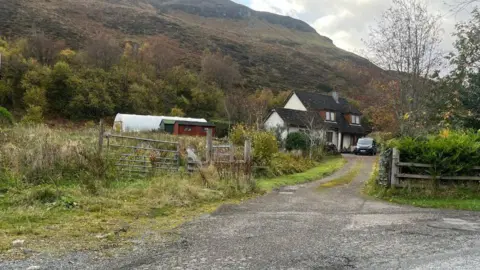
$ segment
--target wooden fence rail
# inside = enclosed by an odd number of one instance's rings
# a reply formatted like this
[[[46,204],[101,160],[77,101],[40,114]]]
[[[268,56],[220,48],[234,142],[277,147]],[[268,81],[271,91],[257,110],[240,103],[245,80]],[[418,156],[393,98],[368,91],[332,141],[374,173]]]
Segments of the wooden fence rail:
[[[99,157],[103,157],[112,162],[119,172],[127,172],[129,177],[131,172],[136,175],[153,175],[160,171],[180,171],[181,151],[179,142],[165,141],[139,137],[127,136],[105,132],[103,121],[101,121],[100,126],[98,142],[98,153]],[[188,172],[198,171],[199,167],[208,166],[212,164],[216,166],[219,174],[226,175],[235,175],[242,174],[250,177],[252,173],[252,145],[250,140],[246,140],[243,152],[243,158],[240,153],[236,158],[235,146],[227,141],[221,141],[222,144],[214,145],[212,130],[208,128],[206,140],[206,151],[205,156],[198,156],[193,152],[192,157],[188,153],[186,168]]]
[[[437,176],[417,174],[402,173],[402,168],[434,168],[434,166],[430,164],[417,163],[407,162],[400,162],[400,151],[395,148],[392,153],[391,179],[391,186],[401,186],[400,179],[410,179],[439,180],[465,181],[480,181],[480,175],[472,176]],[[476,166],[471,169],[475,171],[480,171],[480,166]]]

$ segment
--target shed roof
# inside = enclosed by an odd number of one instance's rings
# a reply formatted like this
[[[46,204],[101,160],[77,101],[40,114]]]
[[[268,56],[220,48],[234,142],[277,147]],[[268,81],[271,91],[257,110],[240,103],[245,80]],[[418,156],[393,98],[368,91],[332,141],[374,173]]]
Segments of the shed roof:
[[[212,123],[205,122],[201,122],[183,121],[175,121],[175,124],[181,125],[196,126],[212,127],[216,127],[216,125]]]
[[[176,121],[174,120],[163,119],[161,123],[168,124],[175,124]]]

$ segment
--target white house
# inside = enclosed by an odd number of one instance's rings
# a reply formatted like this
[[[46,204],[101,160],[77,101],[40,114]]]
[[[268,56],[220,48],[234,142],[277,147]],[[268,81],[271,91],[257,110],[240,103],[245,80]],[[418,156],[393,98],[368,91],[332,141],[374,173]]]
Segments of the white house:
[[[267,117],[264,123],[265,129],[280,129],[282,132],[282,138],[285,139],[289,133],[301,131],[311,131],[315,130],[328,141],[336,145],[339,150],[349,150],[355,145],[358,138],[365,136],[365,129],[360,122],[362,114],[358,109],[348,103],[346,99],[338,97],[338,93],[334,92],[330,95],[315,93],[295,91],[291,94],[286,101],[284,107],[272,110]]]

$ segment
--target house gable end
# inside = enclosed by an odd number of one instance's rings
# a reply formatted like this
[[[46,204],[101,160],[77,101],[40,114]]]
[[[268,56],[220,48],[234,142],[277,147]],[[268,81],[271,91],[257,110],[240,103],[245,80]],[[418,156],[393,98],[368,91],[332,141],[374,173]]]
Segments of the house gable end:
[[[267,118],[264,123],[264,126],[265,128],[270,130],[275,129],[279,127],[285,127],[285,122],[279,114],[274,110],[273,110]]]
[[[307,109],[303,103],[296,94],[297,93],[292,93],[287,101],[284,106],[285,109],[290,109],[294,110],[307,111]]]

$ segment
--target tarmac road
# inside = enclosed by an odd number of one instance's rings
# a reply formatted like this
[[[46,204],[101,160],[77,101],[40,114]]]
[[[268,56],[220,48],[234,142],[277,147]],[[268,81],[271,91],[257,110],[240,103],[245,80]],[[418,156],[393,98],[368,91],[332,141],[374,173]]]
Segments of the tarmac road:
[[[396,205],[363,197],[359,191],[370,175],[374,157],[359,157],[347,155],[348,165],[332,176],[310,184],[284,188],[261,197],[236,205],[224,205],[211,215],[206,215],[179,228],[180,240],[165,246],[139,248],[130,254],[91,263],[87,257],[77,258],[74,264],[67,264],[72,258],[42,260],[41,269],[67,268],[74,269],[480,269],[480,216],[477,212],[423,209]],[[351,184],[320,191],[315,190],[320,183],[329,181],[348,172],[357,161],[363,165],[361,171]],[[9,264],[4,266],[10,269],[23,264]]]

